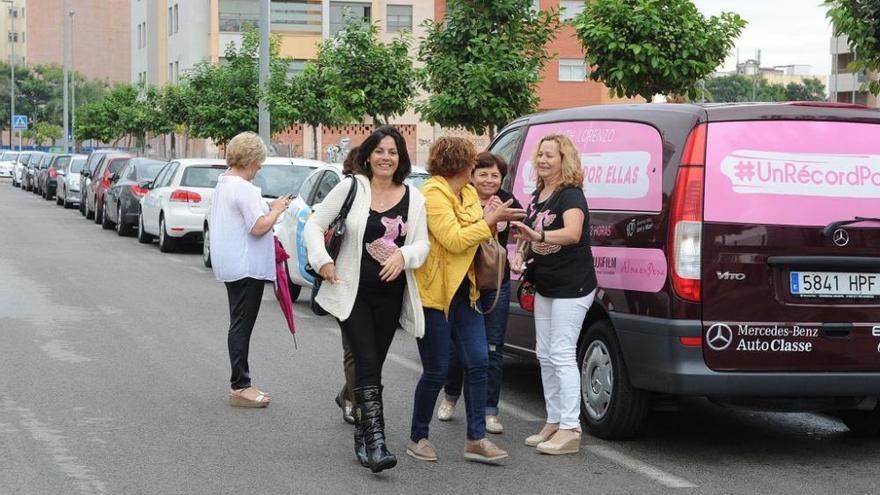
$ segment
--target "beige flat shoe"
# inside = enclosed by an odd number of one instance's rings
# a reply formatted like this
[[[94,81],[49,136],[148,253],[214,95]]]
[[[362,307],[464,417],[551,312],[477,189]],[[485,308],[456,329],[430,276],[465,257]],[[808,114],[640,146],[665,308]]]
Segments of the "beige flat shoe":
[[[417,460],[426,461],[437,461],[437,456],[432,444],[427,439],[423,438],[417,443],[410,441],[407,446],[406,453]]]
[[[485,438],[475,442],[467,441],[464,450],[464,456],[466,460],[490,464],[495,464],[499,461],[508,457],[508,453],[494,444],[489,440]]]
[[[527,437],[525,441],[525,445],[531,447],[535,447],[539,444],[548,440],[558,431],[558,424],[554,424],[554,426],[549,426],[549,424],[545,424],[543,428],[537,434]]]
[[[252,387],[243,389],[233,390],[229,392],[229,404],[234,407],[255,408],[265,408],[270,404],[271,399],[267,394]],[[247,398],[242,395],[244,391],[250,388],[253,388],[257,393],[256,397],[252,399]]]
[[[548,440],[537,445],[536,450],[541,453],[551,455],[558,455],[573,454],[578,453],[581,441],[581,433],[573,430],[560,430]]]
[[[503,426],[497,416],[485,416],[485,428],[488,433],[497,434],[503,434]]]
[[[437,415],[438,420],[443,421],[450,421],[453,416],[456,402],[452,402],[445,399],[441,399],[440,404],[438,408]]]

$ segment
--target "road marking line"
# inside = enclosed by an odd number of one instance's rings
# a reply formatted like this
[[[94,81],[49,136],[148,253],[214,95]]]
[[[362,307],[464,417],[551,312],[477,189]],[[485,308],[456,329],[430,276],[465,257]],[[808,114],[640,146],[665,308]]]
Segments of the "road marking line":
[[[199,267],[193,266],[188,266],[187,268],[195,272],[201,273],[205,273],[208,271],[204,269]]]
[[[696,488],[697,485],[689,481],[666,472],[656,467],[626,455],[607,446],[603,445],[588,445],[587,450],[603,458],[670,488]]]
[[[183,263],[183,260],[177,258],[172,256],[167,257],[168,260],[178,263]]]

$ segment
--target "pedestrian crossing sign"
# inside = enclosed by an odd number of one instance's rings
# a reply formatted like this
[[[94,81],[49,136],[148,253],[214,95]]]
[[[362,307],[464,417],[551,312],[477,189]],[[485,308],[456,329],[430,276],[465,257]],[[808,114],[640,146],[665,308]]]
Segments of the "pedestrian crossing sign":
[[[13,129],[27,129],[28,125],[27,120],[27,115],[13,115]]]

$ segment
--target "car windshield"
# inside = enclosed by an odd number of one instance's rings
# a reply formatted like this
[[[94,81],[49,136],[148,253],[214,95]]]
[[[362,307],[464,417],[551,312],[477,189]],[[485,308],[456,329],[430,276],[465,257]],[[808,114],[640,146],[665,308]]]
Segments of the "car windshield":
[[[225,166],[218,165],[216,166],[196,166],[188,167],[184,172],[180,185],[190,187],[214,188],[218,181],[219,176],[227,170]]]
[[[297,195],[304,179],[315,169],[311,167],[283,165],[264,165],[256,175],[253,180],[254,185],[261,188],[263,197],[272,198],[276,198],[286,194]]]
[[[71,164],[70,169],[70,173],[79,173],[81,172],[86,161],[86,158],[74,158]]]
[[[167,162],[155,160],[150,160],[146,161],[143,161],[137,165],[136,172],[138,181],[151,180],[155,179],[155,178]]]
[[[3,152],[0,156],[0,161],[11,161],[16,159],[18,155],[18,153],[14,152]]]

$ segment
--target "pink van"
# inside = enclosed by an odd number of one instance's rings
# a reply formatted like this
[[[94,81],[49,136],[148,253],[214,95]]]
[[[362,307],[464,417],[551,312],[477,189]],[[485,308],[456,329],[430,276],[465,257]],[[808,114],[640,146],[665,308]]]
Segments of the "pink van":
[[[490,148],[512,164],[505,186],[526,205],[535,186],[530,157],[539,138],[550,133],[566,133],[579,149],[586,179],[584,189],[591,212],[592,249],[600,290],[583,326],[577,358],[582,378],[583,421],[592,434],[608,439],[637,435],[656,394],[704,396],[721,403],[796,411],[829,411],[839,415],[852,431],[868,434],[880,432],[880,212],[880,112],[856,106],[819,103],[704,105],[664,104],[594,106],[538,114],[515,121],[500,132]],[[513,303],[507,336],[506,351],[534,357],[534,329],[530,314]]]

